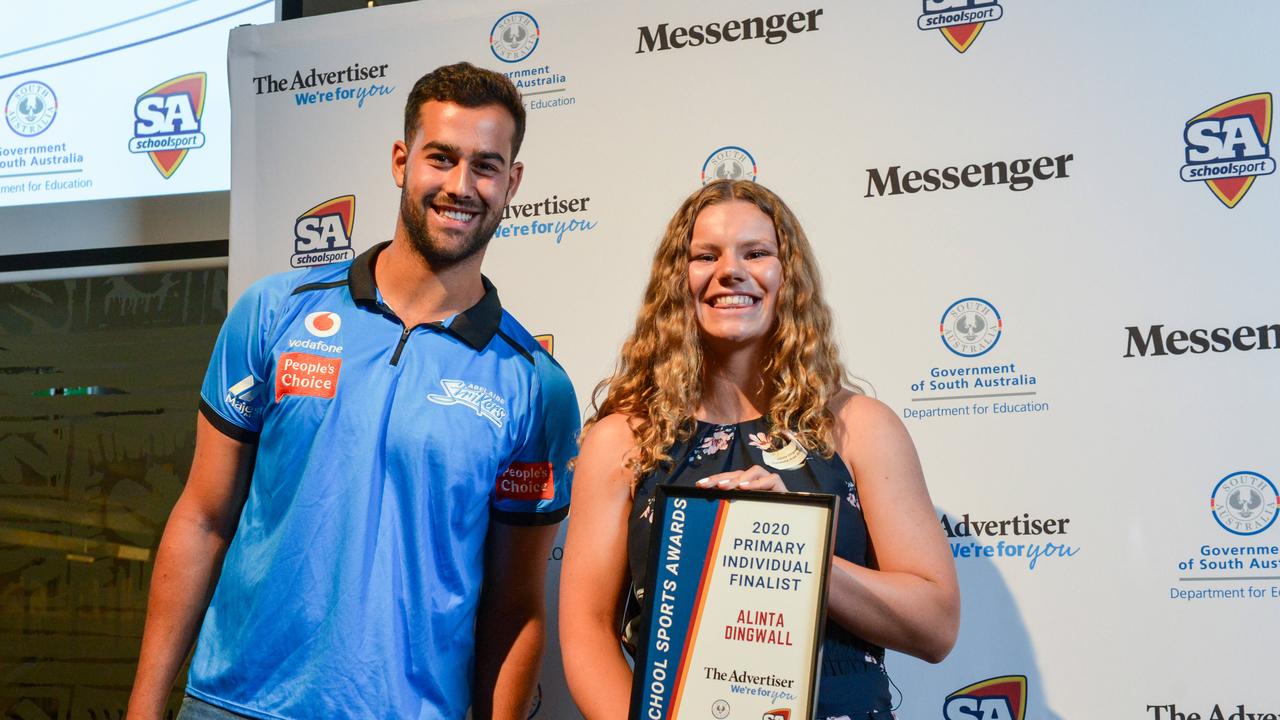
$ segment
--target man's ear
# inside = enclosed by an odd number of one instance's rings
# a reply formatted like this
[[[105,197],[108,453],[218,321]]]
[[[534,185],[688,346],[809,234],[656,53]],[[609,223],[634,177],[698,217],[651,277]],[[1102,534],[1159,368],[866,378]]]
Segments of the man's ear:
[[[509,203],[516,193],[522,180],[524,165],[520,162],[514,162],[509,171],[509,176],[510,182],[506,195],[505,202]]]
[[[392,176],[397,187],[403,188],[405,180],[408,155],[408,148],[403,140],[396,140],[392,145],[391,166]]]

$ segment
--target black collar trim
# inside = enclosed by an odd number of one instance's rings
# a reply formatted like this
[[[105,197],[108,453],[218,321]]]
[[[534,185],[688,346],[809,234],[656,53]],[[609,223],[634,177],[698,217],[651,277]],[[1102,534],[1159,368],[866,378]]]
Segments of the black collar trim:
[[[503,311],[496,289],[486,276],[481,278],[485,293],[479,302],[455,316],[447,330],[464,341],[477,351],[483,350],[498,331]],[[374,268],[377,255],[389,245],[388,241],[376,245],[358,256],[349,268],[348,284],[353,300],[358,304],[366,304],[389,314],[389,308],[379,303]]]

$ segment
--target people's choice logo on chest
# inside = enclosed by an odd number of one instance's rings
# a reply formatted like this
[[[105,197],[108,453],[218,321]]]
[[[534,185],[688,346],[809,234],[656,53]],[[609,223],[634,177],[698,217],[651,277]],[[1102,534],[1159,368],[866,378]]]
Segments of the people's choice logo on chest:
[[[507,414],[506,402],[501,396],[486,388],[477,384],[454,379],[442,379],[440,382],[445,394],[428,394],[428,400],[439,405],[455,405],[460,404],[470,408],[479,416],[485,418],[500,428],[504,425]]]
[[[305,318],[304,323],[308,332],[317,337],[326,338],[335,335],[341,327],[341,318],[337,313],[326,311],[309,313]]]

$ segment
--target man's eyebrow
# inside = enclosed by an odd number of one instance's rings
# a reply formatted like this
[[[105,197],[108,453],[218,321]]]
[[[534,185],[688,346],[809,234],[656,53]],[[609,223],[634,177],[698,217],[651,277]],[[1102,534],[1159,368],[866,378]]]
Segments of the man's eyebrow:
[[[437,150],[452,155],[459,155],[460,153],[459,149],[453,145],[439,141],[428,141],[423,146],[424,150]]]

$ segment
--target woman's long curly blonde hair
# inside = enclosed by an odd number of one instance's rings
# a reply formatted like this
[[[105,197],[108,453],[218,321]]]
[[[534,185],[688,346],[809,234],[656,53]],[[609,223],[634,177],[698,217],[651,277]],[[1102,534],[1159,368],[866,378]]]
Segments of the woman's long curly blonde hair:
[[[695,219],[709,205],[734,201],[750,202],[772,220],[777,238],[783,279],[777,298],[777,320],[760,377],[769,405],[766,416],[776,448],[792,436],[806,448],[829,457],[833,451],[832,418],[826,404],[840,390],[845,374],[832,333],[831,313],[822,296],[819,277],[809,241],[793,213],[777,195],[755,182],[716,180],[689,196],[672,217],[658,248],[634,331],[624,343],[616,371],[597,386],[592,397],[593,413],[584,426],[583,435],[598,420],[616,412],[629,416],[637,447],[627,462],[636,480],[671,460],[665,451],[677,442],[688,439],[696,426],[694,415],[703,395],[704,353],[688,279],[689,251]]]

